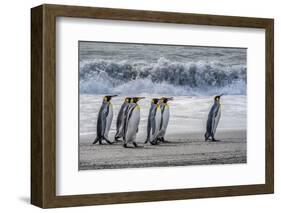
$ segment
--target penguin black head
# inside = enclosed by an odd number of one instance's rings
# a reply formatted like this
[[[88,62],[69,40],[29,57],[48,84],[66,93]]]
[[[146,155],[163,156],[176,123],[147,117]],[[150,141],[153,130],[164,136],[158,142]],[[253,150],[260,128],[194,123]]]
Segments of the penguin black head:
[[[156,98],[153,98],[152,101],[153,104],[158,104],[158,103],[160,99]]]
[[[216,96],[215,95],[214,100],[215,102],[219,102],[221,97],[223,94],[220,95]]]
[[[112,98],[118,96],[116,95],[107,95],[109,96],[104,96],[103,100],[107,102],[109,102]]]
[[[170,98],[164,97],[163,96],[160,100],[164,103],[168,103],[166,102],[173,100],[173,97],[168,97]]]
[[[144,97],[133,97],[131,100],[132,103],[136,103],[140,100],[146,98]]]
[[[130,97],[126,97],[125,100],[126,103],[130,103],[132,98]]]

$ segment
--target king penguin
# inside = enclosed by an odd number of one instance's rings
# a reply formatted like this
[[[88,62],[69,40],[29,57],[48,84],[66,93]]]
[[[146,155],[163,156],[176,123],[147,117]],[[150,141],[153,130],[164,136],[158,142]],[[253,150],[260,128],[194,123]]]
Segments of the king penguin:
[[[218,125],[221,115],[221,108],[220,99],[223,94],[219,95],[214,97],[214,103],[211,108],[210,112],[209,112],[207,121],[205,137],[205,141],[207,141],[211,136],[212,141],[217,141],[215,138],[216,129]]]
[[[149,142],[153,145],[156,145],[157,143],[157,137],[160,129],[161,119],[161,109],[159,103],[159,99],[157,98],[153,98],[151,102],[151,105],[148,117],[147,130],[147,137],[145,143]]]
[[[118,141],[119,138],[123,138],[124,136],[124,127],[126,115],[126,113],[130,105],[131,98],[130,97],[126,97],[123,104],[122,104],[117,117],[116,126],[117,131],[115,137],[115,141]]]
[[[138,105],[138,101],[142,99],[144,99],[144,97],[134,97],[131,99],[131,103],[129,106],[128,111],[126,115],[125,129],[124,134],[124,146],[125,148],[129,147],[126,145],[131,142],[132,144],[133,142],[134,147],[137,147],[136,140],[136,135],[138,131],[138,127],[140,122],[140,106]]]
[[[161,116],[161,120],[160,129],[158,134],[157,139],[158,140],[162,142],[168,142],[164,139],[166,132],[169,121],[170,115],[170,107],[168,103],[168,101],[174,100],[173,99],[173,97],[168,98],[164,97],[163,96],[160,100]]]
[[[104,96],[103,101],[98,114],[97,127],[97,134],[96,138],[93,143],[93,144],[97,144],[95,143],[99,142],[99,144],[102,144],[102,140],[104,140],[108,143],[111,144],[113,143],[109,141],[108,136],[113,117],[113,107],[111,102],[110,102],[112,98],[118,96],[116,95],[113,95],[109,96]]]

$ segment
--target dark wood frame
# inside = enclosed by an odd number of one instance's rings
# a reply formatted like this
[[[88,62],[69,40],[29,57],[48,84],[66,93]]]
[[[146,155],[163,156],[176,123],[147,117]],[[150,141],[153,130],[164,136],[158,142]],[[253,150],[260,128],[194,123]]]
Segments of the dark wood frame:
[[[214,197],[260,194],[274,193],[274,20],[272,19],[241,17],[176,13],[119,9],[84,7],[56,5],[42,5],[31,9],[31,204],[44,208],[108,204],[142,202]],[[152,191],[129,192],[82,195],[56,196],[56,66],[56,17],[68,17],[135,21],[186,24],[238,27],[257,28],[265,29],[266,51],[266,122],[266,138],[265,136],[266,149],[265,184],[233,186],[210,187],[204,188],[160,190]]]

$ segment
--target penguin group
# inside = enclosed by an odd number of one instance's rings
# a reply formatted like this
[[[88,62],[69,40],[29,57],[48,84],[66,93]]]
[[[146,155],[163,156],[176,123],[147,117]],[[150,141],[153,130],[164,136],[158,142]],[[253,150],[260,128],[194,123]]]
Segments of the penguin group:
[[[123,141],[123,147],[128,148],[128,144],[132,144],[134,147],[138,147],[136,140],[136,134],[137,136],[140,120],[140,108],[139,101],[146,97],[126,97],[120,108],[117,118],[115,140],[116,142]],[[161,143],[169,142],[165,138],[166,131],[168,126],[170,115],[170,108],[168,102],[173,100],[173,97],[164,97],[160,98],[152,98],[147,123],[147,136],[144,143],[149,143],[152,145],[157,145]],[[97,125],[97,133],[93,144],[99,143],[101,145],[103,140],[109,144],[114,143],[109,140],[108,135],[113,119],[113,106],[110,100],[118,95],[108,95],[103,97],[103,101],[98,114]],[[221,115],[221,108],[220,101],[222,94],[214,97],[214,102],[208,115],[205,137],[205,142],[211,138],[212,141],[217,141],[215,138],[215,134]]]
[[[116,124],[116,128],[115,141],[118,142],[122,140],[124,148],[128,148],[128,144],[132,144],[134,147],[138,147],[136,140],[136,134],[137,136],[140,120],[140,106],[138,102],[146,97],[126,97],[123,103],[120,108],[117,118]],[[149,142],[152,145],[156,145],[162,142],[168,142],[164,139],[170,116],[168,101],[173,100],[173,97],[163,97],[161,98],[152,98],[151,105],[148,118],[147,131],[147,137],[145,143]],[[94,139],[93,144],[97,143],[102,144],[102,141],[112,144],[108,137],[109,132],[113,118],[113,106],[110,100],[118,95],[113,95],[111,96],[104,96],[98,115],[97,124],[97,132],[95,140]]]

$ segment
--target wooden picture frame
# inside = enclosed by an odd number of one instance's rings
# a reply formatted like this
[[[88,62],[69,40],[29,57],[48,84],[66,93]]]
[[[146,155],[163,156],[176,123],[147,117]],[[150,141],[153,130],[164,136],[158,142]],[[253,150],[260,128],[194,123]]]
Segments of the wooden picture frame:
[[[55,5],[42,5],[31,9],[31,204],[44,208],[109,204],[143,202],[186,199],[259,194],[266,194],[274,192],[274,20],[272,19],[193,14],[118,9]],[[129,192],[60,196],[56,196],[56,66],[56,17],[88,18],[118,20],[169,23],[237,27],[258,28],[265,29],[266,41],[265,40],[266,48],[266,109],[265,166],[265,184],[200,188]]]

